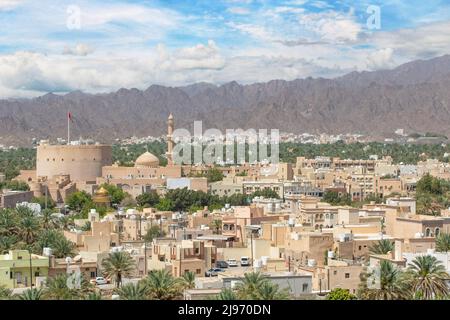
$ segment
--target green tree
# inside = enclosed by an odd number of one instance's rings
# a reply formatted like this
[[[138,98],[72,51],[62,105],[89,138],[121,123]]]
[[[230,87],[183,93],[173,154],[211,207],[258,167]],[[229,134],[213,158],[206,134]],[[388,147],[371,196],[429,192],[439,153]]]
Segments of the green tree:
[[[100,292],[96,291],[92,292],[91,292],[86,295],[85,300],[102,300],[102,296]]]
[[[256,296],[258,300],[288,300],[290,297],[288,289],[284,289],[282,291],[277,284],[274,284],[268,281],[266,281],[259,287]]]
[[[40,223],[43,229],[51,229],[56,227],[57,225],[54,215],[53,211],[50,209],[45,209],[43,210],[42,210],[39,219],[40,217]]]
[[[119,288],[122,282],[122,278],[130,275],[135,268],[135,263],[132,257],[126,252],[114,252],[109,254],[109,256],[102,261],[103,274],[108,278],[113,279],[115,283],[117,288]]]
[[[386,254],[394,250],[394,245],[392,241],[387,239],[382,239],[375,243],[370,247],[369,248],[370,253],[375,254]]]
[[[53,255],[58,258],[72,257],[74,256],[76,251],[76,247],[75,243],[72,242],[64,237],[65,238],[59,237],[52,243]]]
[[[0,300],[7,300],[11,299],[12,295],[12,290],[9,289],[2,285],[0,285]]]
[[[41,196],[43,197],[33,197],[31,201],[32,203],[36,203],[40,205],[42,209],[46,209],[45,208],[49,209],[53,209],[56,207],[56,203],[51,197],[47,197],[47,200],[45,196]]]
[[[217,300],[238,300],[238,298],[236,294],[232,289],[225,288],[214,298]]]
[[[187,271],[189,272],[184,273],[182,277],[182,285],[184,288],[185,289],[191,289],[195,288],[195,273],[191,271]]]
[[[268,278],[259,272],[251,272],[249,273],[245,273],[244,276],[237,285],[236,288],[237,294],[240,299],[249,300],[258,300],[258,292],[262,285],[268,281]]]
[[[79,287],[71,286],[73,278],[69,278],[68,274],[64,273],[47,279],[46,284],[43,295],[46,299],[55,300],[76,300],[81,299],[92,289],[90,284],[86,281],[82,275],[80,279]]]
[[[30,189],[27,183],[22,181],[14,180],[10,180],[12,181],[8,181],[0,183],[0,189],[7,189],[15,191],[29,191]]]
[[[144,236],[144,240],[147,242],[152,242],[153,240],[153,239],[165,236],[165,232],[162,230],[161,230],[159,226],[155,225],[154,225],[149,228]]]
[[[28,244],[32,244],[34,241],[40,230],[40,227],[38,218],[32,214],[28,214],[21,218],[19,225],[21,232],[20,230],[21,239]]]
[[[111,200],[111,203],[114,205],[119,205],[125,198],[128,194],[121,189],[120,187],[110,184],[102,184],[104,185],[99,186],[104,188],[107,190]]]
[[[136,197],[136,200],[139,206],[144,207],[153,207],[159,203],[160,201],[160,197],[157,193],[156,191],[151,191],[153,192],[144,193]]]
[[[66,204],[68,205],[69,209],[74,210],[79,212],[83,209],[90,206],[93,206],[92,198],[87,192],[83,191],[77,191],[68,196],[66,200]]]
[[[332,290],[326,295],[326,300],[356,300],[357,298],[356,296],[350,293],[348,289],[336,288]]]
[[[222,229],[222,220],[220,219],[214,219],[211,225],[211,226],[215,232],[216,234],[220,234]]]
[[[156,206],[156,209],[160,211],[170,211],[174,210],[174,207],[172,202],[170,199],[166,199],[164,198],[163,200],[162,198]]]
[[[216,168],[212,168],[207,172],[206,176],[208,183],[216,182],[218,181],[222,181],[224,177],[223,172]]]
[[[114,290],[115,293],[118,294],[121,300],[147,300],[149,290],[145,282],[146,281],[140,281],[136,283],[128,283]]]
[[[44,290],[40,288],[33,288],[25,290],[21,295],[18,296],[20,300],[43,300],[44,292]]]
[[[409,292],[405,286],[403,282],[403,275],[401,271],[394,266],[391,262],[383,260],[380,264],[379,281],[379,288],[367,289],[364,295],[364,299],[377,300],[395,300],[404,299],[409,297]]]
[[[409,286],[411,291],[415,293],[415,298],[427,300],[446,296],[450,293],[446,281],[450,277],[445,268],[436,257],[429,255],[424,256],[418,256],[409,264],[406,273],[406,281]]]
[[[180,280],[175,278],[166,270],[152,270],[148,275],[145,280],[149,291],[149,298],[152,300],[173,300],[177,298],[181,297],[182,287]]]
[[[450,234],[446,233],[442,233],[437,236],[435,241],[436,243],[436,251],[441,252],[449,252],[450,250]]]
[[[252,198],[259,196],[257,197],[271,198],[278,199],[280,198],[278,193],[276,191],[267,188],[262,190],[256,191],[255,192],[251,194],[251,198],[254,199]]]

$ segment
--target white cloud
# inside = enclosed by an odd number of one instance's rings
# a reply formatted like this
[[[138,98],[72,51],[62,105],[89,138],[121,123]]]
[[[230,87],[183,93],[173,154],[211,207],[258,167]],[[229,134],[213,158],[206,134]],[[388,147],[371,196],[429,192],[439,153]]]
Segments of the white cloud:
[[[395,66],[393,58],[394,50],[391,48],[385,48],[373,52],[368,54],[367,61],[367,69],[372,70],[374,70],[388,68]]]
[[[89,45],[83,43],[79,43],[73,48],[66,46],[65,47],[63,51],[64,56],[65,55],[69,55],[86,56],[94,51]]]
[[[240,23],[230,22],[226,24],[233,29],[237,30],[241,32],[249,35],[257,39],[265,41],[275,41],[276,37],[269,31],[263,26],[254,24]]]
[[[362,31],[361,25],[356,22],[352,12],[346,14],[333,11],[328,11],[326,12],[312,13],[300,15],[299,22],[306,30],[311,32],[322,40],[337,43],[357,41],[359,35]]]
[[[159,67],[163,69],[174,71],[178,71],[192,69],[221,70],[225,65],[225,59],[220,54],[219,50],[214,41],[210,40],[207,45],[201,44],[191,47],[183,48],[172,53],[168,52],[164,45],[159,45],[157,49],[158,53]]]
[[[247,15],[251,13],[252,12],[248,9],[243,7],[231,7],[227,9],[227,11],[233,14],[242,15]]]
[[[4,11],[13,9],[22,3],[23,3],[23,0],[0,0],[0,11]]]

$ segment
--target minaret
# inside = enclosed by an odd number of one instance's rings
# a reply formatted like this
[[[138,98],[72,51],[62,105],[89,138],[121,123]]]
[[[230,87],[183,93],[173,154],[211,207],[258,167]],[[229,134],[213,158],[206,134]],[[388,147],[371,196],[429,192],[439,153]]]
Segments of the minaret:
[[[174,144],[172,134],[173,136],[174,126],[174,119],[172,113],[170,113],[167,124],[168,124],[167,144],[168,148],[167,149],[167,154],[166,154],[168,161],[168,165],[173,165],[173,150]]]

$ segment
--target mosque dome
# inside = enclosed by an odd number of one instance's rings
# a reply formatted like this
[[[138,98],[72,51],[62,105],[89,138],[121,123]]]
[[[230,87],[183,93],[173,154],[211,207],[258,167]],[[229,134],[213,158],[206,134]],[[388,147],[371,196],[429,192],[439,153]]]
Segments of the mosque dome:
[[[108,192],[103,186],[95,193],[98,195],[104,196],[108,196]]]
[[[136,159],[135,163],[135,167],[155,167],[159,166],[159,160],[156,156],[151,153],[147,151]]]

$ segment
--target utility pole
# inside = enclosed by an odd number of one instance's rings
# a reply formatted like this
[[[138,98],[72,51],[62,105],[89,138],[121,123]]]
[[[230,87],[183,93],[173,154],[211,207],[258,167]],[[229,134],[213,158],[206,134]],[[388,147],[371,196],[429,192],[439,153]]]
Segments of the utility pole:
[[[253,268],[254,263],[253,262],[254,255],[253,257],[253,230],[251,230],[251,265]]]
[[[30,250],[29,252],[28,250],[29,254],[29,260],[30,276],[30,285],[31,289],[33,287],[33,283],[32,268],[32,258]]]

